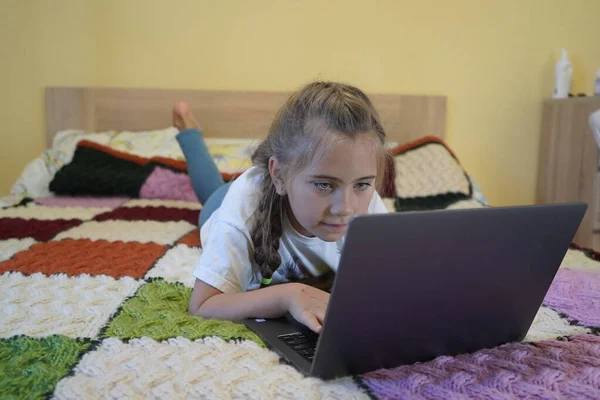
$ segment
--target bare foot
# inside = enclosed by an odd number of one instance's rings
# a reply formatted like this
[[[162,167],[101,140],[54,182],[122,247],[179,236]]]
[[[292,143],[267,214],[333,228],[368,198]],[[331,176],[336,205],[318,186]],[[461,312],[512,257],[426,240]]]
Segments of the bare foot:
[[[199,123],[194,116],[192,111],[188,103],[184,101],[179,101],[174,104],[173,109],[172,121],[173,125],[180,131],[191,128],[200,129]]]

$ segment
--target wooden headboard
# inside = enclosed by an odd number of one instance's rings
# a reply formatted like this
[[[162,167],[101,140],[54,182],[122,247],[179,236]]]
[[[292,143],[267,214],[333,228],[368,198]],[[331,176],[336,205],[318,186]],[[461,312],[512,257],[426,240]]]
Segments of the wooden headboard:
[[[207,137],[244,138],[261,138],[265,136],[277,111],[289,95],[289,92],[255,92],[154,89],[72,87],[48,87],[45,94],[47,146],[51,146],[52,140],[56,132],[67,129],[82,129],[89,132],[97,132],[110,130],[121,131],[156,130],[171,126],[171,107],[175,101],[182,100],[189,102]],[[381,117],[389,140],[402,143],[427,135],[443,138],[446,124],[446,96],[424,96],[369,94]]]

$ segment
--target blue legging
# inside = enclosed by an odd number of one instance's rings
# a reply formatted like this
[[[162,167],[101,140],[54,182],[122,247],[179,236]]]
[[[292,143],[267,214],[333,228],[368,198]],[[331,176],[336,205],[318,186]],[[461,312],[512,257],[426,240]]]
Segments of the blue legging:
[[[219,208],[229,188],[230,183],[225,183],[205,144],[202,132],[196,129],[187,129],[180,132],[176,137],[185,157],[192,186],[197,197],[203,206],[199,219],[199,226],[201,227],[215,210]]]

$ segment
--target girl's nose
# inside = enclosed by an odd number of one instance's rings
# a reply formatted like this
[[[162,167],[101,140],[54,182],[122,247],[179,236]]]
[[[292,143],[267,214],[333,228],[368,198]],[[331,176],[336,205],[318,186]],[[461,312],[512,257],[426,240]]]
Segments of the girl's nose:
[[[333,202],[331,206],[331,213],[338,216],[343,217],[353,216],[353,196],[351,191],[347,191],[340,190],[333,198]]]

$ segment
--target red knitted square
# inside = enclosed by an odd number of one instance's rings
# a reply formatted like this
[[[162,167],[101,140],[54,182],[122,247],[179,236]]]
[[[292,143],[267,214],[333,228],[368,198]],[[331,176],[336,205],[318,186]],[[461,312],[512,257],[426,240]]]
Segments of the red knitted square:
[[[0,218],[0,240],[4,240],[14,238],[19,239],[31,237],[38,241],[48,241],[60,232],[70,229],[81,224],[83,222],[78,219],[64,220],[60,219],[56,220],[44,220],[17,218]]]
[[[184,244],[191,247],[201,247],[200,237],[200,233],[199,229],[195,229],[181,238],[177,241],[177,244]]]
[[[155,262],[159,258],[164,254],[168,246],[152,243],[124,242],[93,241],[86,239],[77,240],[73,239],[65,239],[65,240],[34,244],[30,249],[16,254],[12,259],[0,263],[0,274],[9,271],[18,271],[25,274],[42,273],[49,275],[59,273],[64,273],[72,276],[81,274],[100,275],[106,275],[118,278],[125,276],[136,278],[142,278]]]
[[[183,220],[197,226],[199,215],[199,210],[180,208],[174,208],[161,206],[159,207],[123,207],[95,216],[94,220],[98,221],[115,220],[128,220],[132,221],[137,220],[145,220],[165,222],[168,221],[179,221]]]

